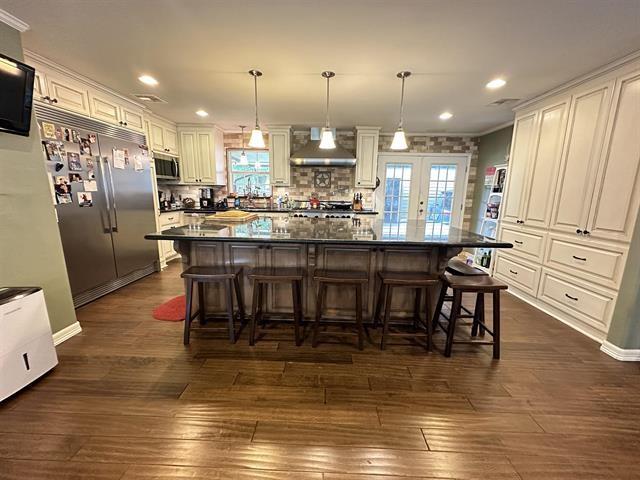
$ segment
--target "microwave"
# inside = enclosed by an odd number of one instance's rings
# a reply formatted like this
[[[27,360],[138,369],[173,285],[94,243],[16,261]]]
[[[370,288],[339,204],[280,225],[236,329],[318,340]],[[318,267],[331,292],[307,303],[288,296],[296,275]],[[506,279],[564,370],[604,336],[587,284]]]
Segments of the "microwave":
[[[154,152],[153,156],[155,165],[156,176],[158,179],[173,180],[180,180],[180,169],[179,158],[157,153]]]

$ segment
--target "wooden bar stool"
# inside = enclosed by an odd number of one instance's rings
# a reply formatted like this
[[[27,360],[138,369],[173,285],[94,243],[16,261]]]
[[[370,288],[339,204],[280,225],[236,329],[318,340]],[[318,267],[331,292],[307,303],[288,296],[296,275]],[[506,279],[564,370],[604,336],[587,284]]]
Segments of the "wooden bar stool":
[[[189,345],[191,324],[194,317],[199,315],[200,325],[207,324],[206,310],[205,285],[209,283],[222,283],[224,287],[226,312],[228,323],[227,327],[230,343],[235,343],[236,337],[234,318],[234,304],[233,295],[235,291],[241,323],[245,324],[245,314],[243,297],[240,282],[240,277],[242,273],[242,267],[210,266],[194,266],[187,268],[180,276],[186,279],[186,306],[184,336],[184,344]],[[196,315],[192,314],[192,301],[194,282],[197,286],[199,297],[199,309]]]
[[[358,341],[358,347],[361,351],[364,347],[364,333],[362,308],[363,290],[363,285],[368,282],[368,276],[367,272],[361,271],[345,271],[337,270],[319,269],[314,272],[314,280],[317,284],[317,296],[314,328],[312,342],[313,347],[317,347],[320,325],[321,323],[328,324],[343,324],[347,321],[323,319],[322,314],[326,296],[327,286],[331,285],[351,287],[355,287],[355,311],[356,319],[355,323],[357,331]],[[356,335],[356,333],[350,332],[321,332],[336,335]]]
[[[303,280],[305,276],[305,270],[301,268],[289,267],[279,268],[274,267],[270,268],[253,268],[247,276],[253,281],[252,308],[252,313],[250,327],[250,336],[249,341],[250,345],[254,345],[255,341],[258,319],[263,326],[267,320],[273,321],[273,319],[265,319],[263,315],[263,307],[266,290],[269,284],[286,283],[291,283],[293,304],[293,319],[295,339],[296,346],[299,346],[302,342],[302,338],[300,328],[303,322],[302,299],[302,290]],[[284,322],[284,319],[277,319],[278,322]]]
[[[435,316],[440,326],[446,333],[446,342],[444,355],[450,358],[453,343],[468,344],[481,344],[493,346],[493,358],[500,359],[500,291],[508,288],[506,284],[498,281],[487,275],[467,276],[458,276],[445,272],[442,277],[443,285],[440,296],[443,300],[448,287],[453,290],[453,301],[448,324],[446,328],[441,324],[439,319],[441,311],[437,310]],[[472,337],[476,337],[479,329],[483,338],[485,332],[492,336],[492,341],[477,340],[459,341],[454,340],[456,324],[457,320],[462,317],[461,310],[461,300],[464,292],[476,293],[477,297],[471,333]],[[491,293],[493,297],[493,331],[485,325],[484,304],[484,293]],[[439,300],[437,308],[441,308],[443,302]]]
[[[440,277],[436,274],[417,272],[402,272],[380,271],[378,275],[380,282],[374,315],[374,325],[377,326],[381,312],[384,306],[383,330],[380,349],[385,350],[388,337],[397,337],[414,338],[426,335],[426,347],[429,352],[432,348],[432,330],[433,326],[431,318],[431,297],[429,293],[430,287],[440,286]],[[408,326],[406,323],[391,323],[390,315],[393,291],[396,288],[408,288],[415,289],[415,295],[413,323],[414,332],[390,332],[390,327],[398,325]],[[421,296],[423,289],[425,293],[425,321],[423,322],[420,317]],[[425,328],[422,332],[417,331],[420,324]]]

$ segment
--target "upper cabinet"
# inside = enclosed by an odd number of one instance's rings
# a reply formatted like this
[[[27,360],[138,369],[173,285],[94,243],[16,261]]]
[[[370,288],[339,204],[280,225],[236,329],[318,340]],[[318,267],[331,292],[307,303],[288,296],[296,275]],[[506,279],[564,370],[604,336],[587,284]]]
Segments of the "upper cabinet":
[[[505,204],[503,208],[502,220],[518,223],[522,222],[525,198],[526,183],[530,165],[531,153],[533,149],[536,125],[537,121],[537,112],[533,112],[515,119],[513,138],[509,162],[508,177],[505,193]]]
[[[379,128],[375,127],[356,127],[357,136],[356,143],[356,155],[355,188],[376,188],[376,177],[378,150]]]
[[[574,233],[585,230],[588,213],[592,197],[598,162],[603,142],[613,87],[612,81],[577,93],[572,97],[567,127],[566,138],[558,179],[557,194],[553,208],[551,227],[557,230]]]
[[[181,179],[182,183],[190,183],[212,185],[226,185],[226,174],[220,174],[227,171],[224,166],[225,160],[222,133],[217,127],[180,126],[179,133],[181,156],[180,161]]]
[[[613,97],[613,106],[609,120],[603,151],[597,175],[596,186],[586,228],[591,235],[600,237],[625,241],[631,241],[640,201],[640,72],[636,71],[619,79],[616,85]]]
[[[51,65],[42,64],[28,56],[27,60],[36,70],[34,81],[34,100],[58,108],[71,111],[97,120],[141,133],[145,133],[143,108],[134,102],[127,99],[99,86],[95,82],[79,80],[76,75],[66,74],[60,66],[55,68]]]
[[[291,145],[291,126],[269,126],[269,152],[271,181],[273,186],[286,186],[290,185],[290,167]]]
[[[542,109],[539,114],[535,140],[532,149],[531,165],[529,169],[522,208],[522,220],[527,226],[547,227],[550,221],[552,204],[554,196],[555,183],[548,178],[556,179],[561,157],[569,102],[569,98],[558,103]]]
[[[174,155],[179,155],[178,138],[177,130],[175,125],[157,117],[152,117],[150,124],[150,132],[151,138],[150,142],[152,150],[165,154]]]

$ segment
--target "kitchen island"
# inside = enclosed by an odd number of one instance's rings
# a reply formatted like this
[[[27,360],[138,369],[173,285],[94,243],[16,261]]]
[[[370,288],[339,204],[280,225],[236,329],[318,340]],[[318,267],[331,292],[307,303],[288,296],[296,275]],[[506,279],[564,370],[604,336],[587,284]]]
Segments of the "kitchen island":
[[[444,271],[448,260],[465,248],[481,247],[510,248],[511,244],[490,241],[478,235],[441,224],[415,220],[386,222],[374,216],[350,219],[299,218],[262,216],[245,224],[193,218],[189,224],[146,235],[148,240],[173,240],[176,249],[182,256],[183,267],[195,266],[241,265],[248,269],[256,267],[303,267],[307,273],[304,283],[303,307],[306,318],[315,315],[315,290],[312,277],[314,269],[365,270],[370,278],[363,297],[365,319],[369,320],[374,307],[378,283],[377,272],[383,270],[439,273]],[[328,291],[326,302],[328,315],[350,318],[353,314],[353,293],[349,290],[335,288]],[[267,294],[267,310],[273,313],[292,312],[291,287],[277,285]],[[399,292],[394,297],[391,313],[395,316],[412,316],[414,297],[413,292]],[[212,284],[207,291],[207,309],[212,312],[223,311],[223,291]],[[250,283],[244,276],[244,296],[247,309],[251,308]],[[433,306],[438,292],[433,291]]]

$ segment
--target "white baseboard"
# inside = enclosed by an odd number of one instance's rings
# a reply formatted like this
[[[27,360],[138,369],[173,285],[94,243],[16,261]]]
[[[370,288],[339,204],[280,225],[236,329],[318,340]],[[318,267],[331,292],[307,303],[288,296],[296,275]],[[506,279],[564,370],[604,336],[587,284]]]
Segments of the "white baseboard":
[[[53,339],[55,347],[60,344],[74,336],[78,334],[82,331],[81,325],[77,321],[72,324],[53,334]]]
[[[623,349],[605,340],[599,349],[603,352],[617,360],[622,361],[640,361],[640,349]]]

